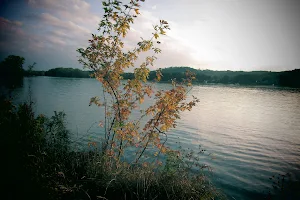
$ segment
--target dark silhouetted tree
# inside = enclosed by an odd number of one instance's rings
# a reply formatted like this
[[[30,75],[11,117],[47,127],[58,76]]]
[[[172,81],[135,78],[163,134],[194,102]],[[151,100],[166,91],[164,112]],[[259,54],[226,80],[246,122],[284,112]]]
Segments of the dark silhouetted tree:
[[[23,57],[12,55],[11,55],[6,58],[0,63],[0,76],[1,80],[0,81],[0,85],[4,86],[8,88],[14,88],[22,85],[23,78],[24,74],[23,65],[25,60]]]

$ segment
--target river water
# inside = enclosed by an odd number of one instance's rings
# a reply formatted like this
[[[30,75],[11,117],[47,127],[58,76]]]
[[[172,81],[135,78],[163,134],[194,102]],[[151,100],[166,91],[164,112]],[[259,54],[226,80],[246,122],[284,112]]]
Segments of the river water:
[[[269,178],[274,175],[290,173],[293,180],[299,180],[300,168],[300,90],[295,89],[268,87],[254,87],[203,85],[193,87],[190,94],[199,98],[200,102],[192,111],[183,113],[181,119],[178,123],[178,127],[170,132],[168,144],[176,146],[178,139],[183,147],[195,148],[199,145],[206,150],[207,154],[202,161],[213,169],[212,181],[218,188],[222,189],[229,199],[261,199],[273,187]],[[103,132],[97,125],[103,116],[103,111],[95,106],[88,106],[91,97],[101,95],[102,91],[99,83],[93,79],[41,77],[24,78],[24,86],[16,91],[14,95],[17,102],[28,100],[30,92],[36,112],[51,116],[54,111],[64,111],[67,116],[68,127],[74,134],[77,139],[84,136],[81,142],[85,143],[98,137]],[[170,84],[156,84],[157,89],[169,88]]]

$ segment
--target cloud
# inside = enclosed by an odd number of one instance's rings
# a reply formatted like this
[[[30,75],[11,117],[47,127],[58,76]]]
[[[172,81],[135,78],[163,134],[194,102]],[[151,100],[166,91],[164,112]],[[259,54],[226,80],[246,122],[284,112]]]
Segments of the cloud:
[[[299,51],[300,43],[297,39],[300,31],[299,20],[299,13],[300,3],[292,0],[286,2],[267,0],[262,2],[257,0],[250,1],[228,0],[190,0],[188,4],[183,0],[163,0],[151,0],[142,4],[141,13],[132,26],[128,36],[124,41],[128,49],[133,49],[142,38],[147,39],[152,37],[153,25],[159,23],[160,18],[169,21],[171,29],[166,36],[160,38],[162,52],[154,67],[166,67],[176,65],[186,65],[197,68],[250,70],[262,68],[284,66],[291,69],[299,66],[300,60]],[[16,54],[20,52],[26,52],[32,60],[50,56],[55,58],[47,63],[57,63],[61,62],[61,66],[81,67],[77,61],[76,49],[87,45],[92,33],[96,33],[103,12],[101,8],[101,1],[71,0],[26,0],[26,7],[22,1],[12,2],[11,11],[14,7],[19,12],[13,13],[8,13],[0,18],[0,42],[1,52],[11,52]],[[140,61],[146,56],[142,55]]]
[[[36,12],[34,13],[29,13],[26,17],[27,19],[35,22],[36,28],[40,30],[44,30],[44,35],[46,32],[46,37],[44,37],[47,41],[58,45],[62,45],[70,47],[69,51],[74,51],[82,45],[83,41],[87,41],[92,32],[96,32],[95,31],[100,20],[100,17],[95,14],[91,11],[91,5],[87,2],[83,0],[63,0],[65,1],[57,0],[27,0],[28,5]],[[74,48],[77,44],[78,46]]]
[[[161,36],[158,40],[162,43],[156,46],[162,49],[162,54],[157,55],[158,58],[154,66],[150,67],[153,69],[162,68],[172,66],[195,66],[199,61],[193,57],[194,50],[185,44],[180,35],[176,34],[176,29],[181,27],[175,22],[169,21],[170,26],[171,30],[168,30],[166,36]],[[137,19],[130,32],[128,33],[127,42],[132,46],[136,45],[140,38],[148,39],[152,37],[152,33],[154,30],[153,25],[159,24],[160,19],[153,14],[153,12],[146,10],[141,10],[141,14]],[[140,63],[145,56],[141,56],[138,63]]]
[[[76,49],[88,45],[87,41],[90,37],[91,33],[96,31],[97,26],[101,18],[92,11],[92,6],[84,0],[26,0],[31,12],[25,13],[25,17],[22,23],[14,23],[14,26],[23,25],[17,30],[24,33],[17,36],[19,39],[12,39],[6,43],[14,44],[14,50],[21,50],[24,52],[29,51],[43,53],[47,56],[47,52],[57,56],[56,60],[64,61],[66,56],[71,62],[73,67],[78,66]],[[175,32],[181,27],[176,23],[171,21],[170,23],[172,30],[167,32],[167,36],[160,38],[161,43],[159,46],[162,50],[162,54],[158,54],[158,59],[152,69],[170,66],[183,65],[193,66],[200,62],[193,56],[194,50],[186,44],[181,35]],[[128,50],[134,48],[142,38],[147,39],[152,37],[153,25],[159,23],[160,18],[155,15],[156,8],[156,4],[146,9],[142,9],[141,13],[132,26],[125,41]],[[141,63],[144,58],[149,54],[142,54],[137,63]],[[57,49],[65,50],[59,54]]]
[[[85,1],[83,0],[63,0],[65,1],[57,0],[27,0],[28,4],[32,7],[38,9],[43,9],[51,13],[59,18],[59,19],[67,21],[71,21],[76,24],[79,24],[95,28],[94,26],[100,21],[100,17],[97,15],[91,12],[91,5]]]
[[[57,10],[68,11],[73,10],[80,11],[80,10],[84,11],[89,9],[90,7],[90,6],[86,1],[82,0],[63,0],[65,1],[57,0],[26,0],[29,5],[34,7],[46,9],[51,10]]]
[[[91,33],[96,31],[100,18],[100,17],[91,10],[92,8],[90,4],[83,0],[26,0],[26,5],[18,15],[20,17],[15,17],[15,14],[11,13],[11,18],[15,19],[18,18],[21,20],[11,20],[10,17],[0,17],[0,50],[2,55],[14,54],[23,56],[30,61],[35,61],[42,64],[44,68],[49,68],[53,67],[54,63],[61,66],[81,67],[77,61],[77,56],[76,49],[81,47],[86,44],[91,35]],[[14,8],[23,6],[22,2],[16,2],[11,4]],[[49,62],[49,57],[55,57],[51,60]]]
[[[59,30],[64,30],[68,33],[73,34],[75,33],[84,34],[88,33],[88,35],[91,31],[88,29],[84,27],[79,25],[72,21],[62,20],[48,13],[42,13],[41,16],[41,20],[43,20],[44,24],[44,25],[51,26],[58,29]]]
[[[8,19],[1,17],[0,18],[0,24],[3,25],[7,25],[18,26],[22,26],[22,22],[18,21],[12,21]]]
[[[1,17],[0,18],[0,49],[2,50],[13,47],[13,45],[15,45],[18,43],[16,42],[21,42],[23,45],[23,41],[18,38],[24,38],[25,34],[26,35],[24,31],[22,29],[22,23],[19,21],[12,21],[8,19]],[[11,42],[11,41],[14,43],[7,43],[8,41]]]
[[[6,36],[18,34],[16,35],[20,35],[23,34],[22,27],[21,29],[22,23],[23,22],[17,21],[12,21],[3,17],[0,17],[0,21],[1,35],[2,36],[6,35]],[[11,34],[14,33],[16,33],[15,34]],[[3,39],[2,37],[0,38]]]

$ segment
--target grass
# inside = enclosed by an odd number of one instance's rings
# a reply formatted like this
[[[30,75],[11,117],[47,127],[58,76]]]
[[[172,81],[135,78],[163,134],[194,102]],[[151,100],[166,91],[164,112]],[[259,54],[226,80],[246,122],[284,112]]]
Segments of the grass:
[[[1,135],[0,146],[2,154],[1,171],[1,198],[6,199],[43,199],[47,200],[62,199],[88,200],[101,199],[134,199],[138,200],[143,199],[226,199],[222,192],[214,187],[203,172],[207,169],[207,165],[201,165],[198,154],[202,154],[205,150],[193,151],[187,151],[180,149],[181,153],[177,154],[174,150],[166,154],[164,163],[155,162],[151,163],[130,164],[125,161],[116,160],[95,148],[89,151],[74,151],[70,139],[70,133],[66,128],[64,120],[65,114],[57,111],[50,119],[42,115],[36,116],[32,110],[32,104],[27,102],[14,107],[11,100],[0,97],[0,125]],[[289,177],[281,175],[277,177],[270,177],[274,191],[268,193],[265,199],[294,199],[299,196],[299,182],[288,181]]]
[[[129,199],[222,199],[222,194],[212,186],[206,176],[201,172],[192,175],[190,162],[185,162],[183,157],[171,153],[167,155],[165,164],[147,163],[133,165],[124,161],[115,160],[99,151],[95,149],[91,151],[83,151],[77,152],[73,151],[70,139],[70,132],[66,129],[64,121],[65,115],[60,112],[49,118],[42,115],[36,116],[33,111],[31,103],[25,103],[18,106],[13,106],[12,101],[1,97],[0,109],[1,109],[0,119],[1,141],[1,152],[6,152],[3,158],[2,166],[4,166],[1,175],[1,181],[2,195],[8,199]]]

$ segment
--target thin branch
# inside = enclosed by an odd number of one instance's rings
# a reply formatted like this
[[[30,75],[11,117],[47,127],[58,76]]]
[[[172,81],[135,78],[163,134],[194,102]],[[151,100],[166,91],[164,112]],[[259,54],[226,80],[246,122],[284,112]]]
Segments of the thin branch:
[[[158,132],[164,134],[166,138],[165,139],[165,140],[162,145],[157,156],[157,161],[159,158],[159,156],[161,152],[163,146],[164,146],[168,139],[167,134],[164,132],[163,132],[156,127],[155,127]]]

